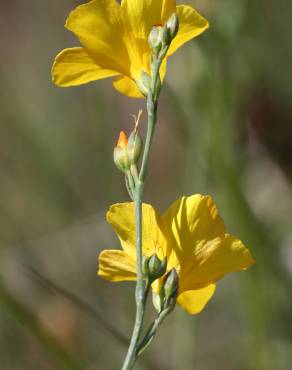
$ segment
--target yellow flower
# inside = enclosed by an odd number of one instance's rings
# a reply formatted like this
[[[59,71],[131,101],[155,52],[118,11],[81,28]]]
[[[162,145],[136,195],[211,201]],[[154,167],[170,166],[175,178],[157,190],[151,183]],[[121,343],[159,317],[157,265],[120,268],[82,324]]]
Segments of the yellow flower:
[[[228,273],[246,269],[255,262],[249,251],[238,238],[227,233],[224,223],[211,197],[197,194],[189,197],[183,197],[174,202],[164,214],[160,215],[151,205],[143,204],[143,255],[148,256],[156,253],[161,260],[167,256],[167,271],[175,268],[179,276],[179,292],[177,301],[189,314],[196,314],[200,312],[214,293],[216,281]],[[134,215],[134,203],[121,203],[111,206],[106,218],[119,237],[123,250],[104,250],[99,257],[99,268],[98,275],[111,281],[136,280],[136,246]],[[159,292],[163,278],[161,278],[152,284],[152,288],[155,292]]]
[[[122,0],[121,5],[115,0],[94,0],[79,6],[71,12],[66,22],[65,27],[76,35],[83,46],[65,49],[56,57],[52,70],[52,77],[55,84],[64,87],[80,85],[93,81],[110,77],[116,77],[113,84],[118,91],[130,97],[143,97],[136,85],[135,81],[140,80],[142,71],[150,73],[150,50],[147,39],[152,27],[156,25],[163,25],[175,11],[178,15],[180,23],[179,31],[171,45],[167,56],[171,55],[181,46],[188,41],[202,33],[208,26],[208,22],[194,9],[189,6],[183,5],[176,6],[176,0]],[[161,77],[163,78],[166,68],[166,60],[161,67]]]

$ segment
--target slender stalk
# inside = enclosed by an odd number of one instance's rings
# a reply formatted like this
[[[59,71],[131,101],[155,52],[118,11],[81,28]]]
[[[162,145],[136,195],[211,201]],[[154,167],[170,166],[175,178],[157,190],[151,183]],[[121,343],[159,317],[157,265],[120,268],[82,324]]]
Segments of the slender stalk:
[[[137,279],[136,292],[136,317],[133,331],[131,339],[126,358],[123,365],[122,370],[129,370],[133,369],[135,363],[137,358],[136,355],[136,349],[138,341],[139,340],[143,322],[146,301],[149,290],[149,286],[144,286],[142,279],[142,289],[143,293],[142,297],[137,297],[138,287],[139,285],[139,294],[140,292],[140,287]]]
[[[135,296],[136,300],[136,315],[134,327],[127,355],[123,365],[122,370],[132,370],[137,359],[137,348],[141,333],[147,296],[149,287],[144,285],[142,269],[143,256],[142,249],[142,204],[144,193],[144,186],[147,173],[147,168],[149,157],[157,116],[157,106],[160,88],[160,84],[159,69],[161,64],[161,60],[155,59],[152,64],[152,75],[151,88],[147,97],[147,109],[148,119],[147,132],[141,167],[137,183],[136,184],[134,197],[135,209],[136,236],[137,270],[137,280]]]
[[[137,356],[140,356],[145,349],[149,346],[153,339],[159,326],[161,325],[164,320],[174,308],[174,304],[173,306],[170,306],[166,309],[161,312],[160,313],[156,318],[148,330],[143,339],[139,344],[137,348]]]

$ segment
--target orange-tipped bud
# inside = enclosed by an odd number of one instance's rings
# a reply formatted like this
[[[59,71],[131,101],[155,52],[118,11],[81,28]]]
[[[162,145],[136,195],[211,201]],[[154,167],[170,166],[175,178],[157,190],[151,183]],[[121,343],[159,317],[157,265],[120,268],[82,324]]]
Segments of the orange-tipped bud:
[[[141,115],[142,111],[140,111],[138,117],[135,117],[135,127],[134,129],[128,138],[124,131],[120,132],[116,147],[114,149],[113,157],[116,165],[122,172],[126,173],[130,170],[131,166],[136,166],[140,156],[142,149],[143,144],[141,139],[138,134],[138,127],[139,119]]]
[[[122,148],[122,149],[126,147],[128,143],[128,139],[127,136],[124,131],[121,131],[118,139],[117,146],[117,147]]]
[[[126,135],[123,131],[121,131],[118,140],[117,145],[114,149],[114,151],[113,155],[114,161],[118,169],[126,173],[130,168],[131,164],[127,151],[128,139]]]

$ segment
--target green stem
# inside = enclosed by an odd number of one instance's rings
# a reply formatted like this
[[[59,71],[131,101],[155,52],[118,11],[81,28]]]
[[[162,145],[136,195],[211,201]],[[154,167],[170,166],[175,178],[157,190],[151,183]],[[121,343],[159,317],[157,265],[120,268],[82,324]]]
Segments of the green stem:
[[[139,344],[137,348],[137,356],[140,356],[148,346],[149,346],[153,339],[159,326],[160,326],[168,314],[173,310],[174,306],[171,306],[166,309],[159,313],[159,314],[150,327],[142,341]]]
[[[135,186],[138,180],[139,175],[138,174],[137,166],[133,164],[132,163],[130,170],[132,176],[134,181],[134,184]]]
[[[137,358],[136,355],[136,349],[138,341],[139,340],[142,327],[145,309],[145,305],[147,298],[149,290],[149,285],[144,286],[143,279],[142,282],[142,289],[140,287],[137,279],[136,291],[136,317],[133,331],[129,347],[128,352],[123,365],[122,370],[131,370],[134,366]],[[142,296],[140,297],[137,293],[141,294],[140,293],[142,290]]]
[[[141,167],[138,180],[136,184],[134,197],[135,209],[136,236],[137,270],[137,280],[135,296],[136,300],[136,315],[134,327],[127,355],[123,365],[122,370],[132,370],[137,359],[137,348],[141,333],[147,296],[149,288],[148,286],[144,287],[142,268],[143,257],[142,248],[142,202],[144,194],[144,185],[147,173],[147,167],[149,158],[150,150],[157,118],[157,106],[160,88],[160,82],[159,69],[161,64],[161,60],[154,60],[152,64],[152,76],[151,91],[149,91],[147,98],[147,107],[148,119],[147,132]]]

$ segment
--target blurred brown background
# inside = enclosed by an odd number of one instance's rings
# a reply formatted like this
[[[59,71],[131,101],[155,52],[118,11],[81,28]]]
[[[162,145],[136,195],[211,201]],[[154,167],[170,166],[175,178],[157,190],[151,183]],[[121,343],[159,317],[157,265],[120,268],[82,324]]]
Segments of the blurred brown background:
[[[209,193],[213,195],[231,232],[235,233],[249,246],[258,263],[247,272],[229,276],[219,283],[216,294],[201,315],[192,317],[177,309],[165,323],[154,343],[137,366],[138,370],[290,370],[292,361],[292,224],[291,180],[292,174],[292,45],[292,3],[288,0],[197,0],[184,2],[195,6],[210,21],[211,27],[203,36],[191,42],[171,58],[159,110],[159,121],[153,147],[146,189],[146,199],[162,211],[182,194]],[[68,14],[80,1],[66,0],[58,1],[17,0],[0,4],[0,120],[0,369],[7,370],[115,370],[119,368],[126,350],[126,342],[132,329],[134,310],[133,283],[111,284],[96,277],[97,255],[101,249],[119,247],[117,239],[105,220],[106,209],[113,203],[128,200],[121,175],[112,164],[112,151],[120,130],[130,131],[133,126],[132,114],[145,107],[143,100],[131,100],[118,94],[107,80],[75,88],[61,89],[51,84],[50,69],[55,56],[62,48],[78,45],[77,39],[62,27]],[[149,321],[153,312],[149,306]]]

